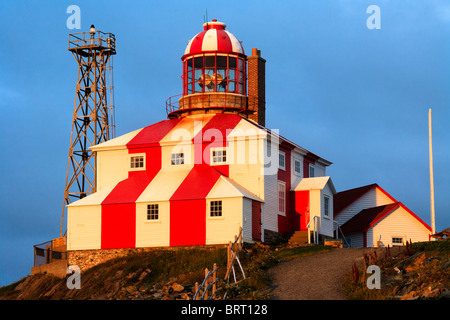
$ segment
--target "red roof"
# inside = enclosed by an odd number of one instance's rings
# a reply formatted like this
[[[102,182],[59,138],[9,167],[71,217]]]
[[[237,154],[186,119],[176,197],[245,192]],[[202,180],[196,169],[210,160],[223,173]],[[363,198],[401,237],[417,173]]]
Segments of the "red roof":
[[[201,199],[205,199],[208,194],[222,174],[219,171],[208,165],[202,164],[196,164],[192,169],[184,180],[169,200],[186,200]]]
[[[334,216],[335,217],[345,208],[352,203],[362,196],[370,190],[378,186],[376,183],[369,185],[348,190],[336,193],[333,198],[333,202]]]
[[[360,212],[341,226],[343,234],[347,235],[355,233],[365,232],[383,218],[399,207],[401,207],[409,213],[429,230],[431,231],[431,229],[428,225],[405,206],[400,202],[396,202],[391,204],[365,209]]]
[[[395,199],[378,185],[376,183],[368,185],[348,190],[336,193],[333,198],[333,212],[335,217],[344,209],[357,200],[369,191],[374,188],[378,188],[382,192],[394,202],[398,201]]]
[[[203,24],[204,30],[200,32],[189,41],[182,59],[187,55],[192,55],[207,52],[216,52],[227,53],[244,54],[244,50],[242,45],[236,37],[226,29],[226,25],[224,23],[215,20]]]
[[[398,207],[400,203],[396,202],[391,204],[365,209],[363,210],[345,223],[341,226],[342,231],[345,235],[362,232],[366,232],[369,227],[392,211]]]

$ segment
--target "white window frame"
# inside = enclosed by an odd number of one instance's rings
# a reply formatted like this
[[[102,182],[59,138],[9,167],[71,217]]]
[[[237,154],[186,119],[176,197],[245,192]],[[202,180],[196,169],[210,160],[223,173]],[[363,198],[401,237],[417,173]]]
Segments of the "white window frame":
[[[278,161],[279,169],[286,170],[286,156],[285,152],[281,151],[279,151],[279,157]],[[281,166],[280,161],[280,156],[282,156],[284,160],[283,161],[283,166]]]
[[[146,170],[146,154],[144,153],[137,153],[133,154],[130,154],[129,157],[129,171],[139,171]],[[142,158],[142,165],[144,166],[134,167],[133,164],[133,158]]]
[[[223,165],[228,163],[228,159],[227,156],[228,156],[226,147],[221,147],[217,148],[211,148],[210,153],[210,165]],[[225,153],[224,155],[222,152],[222,156],[218,156],[214,156],[214,152],[218,152],[216,151],[221,151]],[[214,161],[215,157],[218,159],[222,158],[222,160],[223,161],[217,162]],[[223,160],[224,156],[225,158],[225,160]]]
[[[160,221],[160,207],[158,203],[148,203],[146,207],[146,221],[149,222],[156,222]],[[156,206],[157,213],[156,211],[157,218],[155,219],[150,219],[151,215],[150,217],[151,214],[156,214],[154,213],[155,212],[151,213],[148,211],[152,209],[154,210],[156,208],[150,208],[150,206]]]
[[[209,214],[208,216],[209,218],[218,219],[224,218],[224,201],[219,199],[214,199],[216,200],[210,200],[208,205],[209,209]],[[214,203],[216,206],[216,208],[220,208],[220,215],[212,215],[213,211],[212,209]],[[220,204],[218,203],[219,201],[220,203]]]
[[[278,180],[278,197],[277,195],[278,203],[278,214],[284,216],[286,216],[286,202],[287,204],[286,198],[287,200],[286,193],[286,183],[283,181]],[[281,206],[280,205],[281,201],[280,196],[280,186],[282,186],[284,195],[284,198],[282,199],[283,203],[283,211],[280,210]]]
[[[309,173],[309,178],[311,178],[315,177],[315,167],[313,165],[309,165],[309,170],[308,175]],[[313,174],[311,177],[311,170],[312,169]]]
[[[323,196],[324,214],[324,218],[330,219],[330,196],[326,195]],[[326,205],[327,203],[327,207]],[[326,201],[327,200],[329,201]],[[327,209],[329,210],[326,210]]]
[[[302,163],[301,159],[294,157],[293,158],[293,174],[298,176],[302,176]],[[298,173],[295,169],[296,162],[300,163],[299,164],[300,170]]]
[[[391,240],[393,246],[395,245],[399,245],[399,246],[403,245],[403,239],[404,237],[397,236],[393,236],[392,235]],[[400,243],[396,242],[394,242],[394,239],[401,239],[401,242]]]
[[[171,165],[181,165],[185,164],[185,161],[184,152],[174,152],[172,153],[171,154]]]

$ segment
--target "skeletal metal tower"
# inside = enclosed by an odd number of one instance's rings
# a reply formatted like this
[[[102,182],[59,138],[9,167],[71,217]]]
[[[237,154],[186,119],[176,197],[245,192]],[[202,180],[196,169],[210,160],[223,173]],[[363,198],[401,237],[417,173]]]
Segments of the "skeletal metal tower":
[[[96,31],[92,24],[89,32],[74,33],[69,35],[69,43],[68,50],[72,52],[78,64],[78,76],[72,122],[72,127],[62,213],[60,237],[63,236],[63,224],[67,205],[96,191],[96,181],[95,177],[96,167],[96,155],[90,150],[91,146],[107,141],[115,136],[114,113],[114,103],[112,69],[112,57],[116,54],[115,47],[115,34]]]

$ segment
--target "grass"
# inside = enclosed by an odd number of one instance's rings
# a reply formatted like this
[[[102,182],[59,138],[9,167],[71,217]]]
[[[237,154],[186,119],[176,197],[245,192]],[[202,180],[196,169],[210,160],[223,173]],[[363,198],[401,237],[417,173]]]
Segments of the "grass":
[[[319,245],[315,246],[311,246],[299,247],[287,248],[276,251],[276,255],[280,260],[296,258],[298,257],[328,252],[334,249],[332,248],[334,247]]]
[[[104,288],[104,283],[109,282],[120,281],[120,286],[124,287],[138,284],[138,287],[142,287],[151,286],[163,283],[176,282],[193,285],[196,282],[202,283],[205,273],[205,268],[212,270],[214,262],[219,266],[218,276],[225,274],[227,253],[225,248],[202,248],[185,248],[173,250],[154,250],[146,252],[136,253],[100,264],[86,271],[83,276],[84,281],[89,282],[88,287],[92,290],[99,292],[107,293],[110,288]],[[83,294],[80,289],[80,298],[90,294],[88,293]],[[139,279],[143,272],[148,273],[144,278]],[[121,271],[120,277],[115,276]]]
[[[8,285],[1,287],[0,288],[0,297],[7,299],[9,297],[7,296],[12,296],[14,292],[14,290],[19,284],[23,282],[26,278],[22,278],[22,279],[15,282],[9,285]]]
[[[450,239],[439,241],[421,242],[413,243],[412,246],[412,250],[415,251],[421,251],[428,252],[432,251],[440,253],[447,253],[447,255],[450,251]]]

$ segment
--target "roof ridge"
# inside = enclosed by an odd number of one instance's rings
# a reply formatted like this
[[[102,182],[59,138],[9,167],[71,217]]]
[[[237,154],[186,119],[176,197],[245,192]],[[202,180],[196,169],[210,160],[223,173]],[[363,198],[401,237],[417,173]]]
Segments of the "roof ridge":
[[[364,195],[369,191],[380,186],[376,183],[363,186],[338,192],[334,195],[333,199],[334,203],[334,211],[333,216],[335,217],[339,214],[346,208]]]

